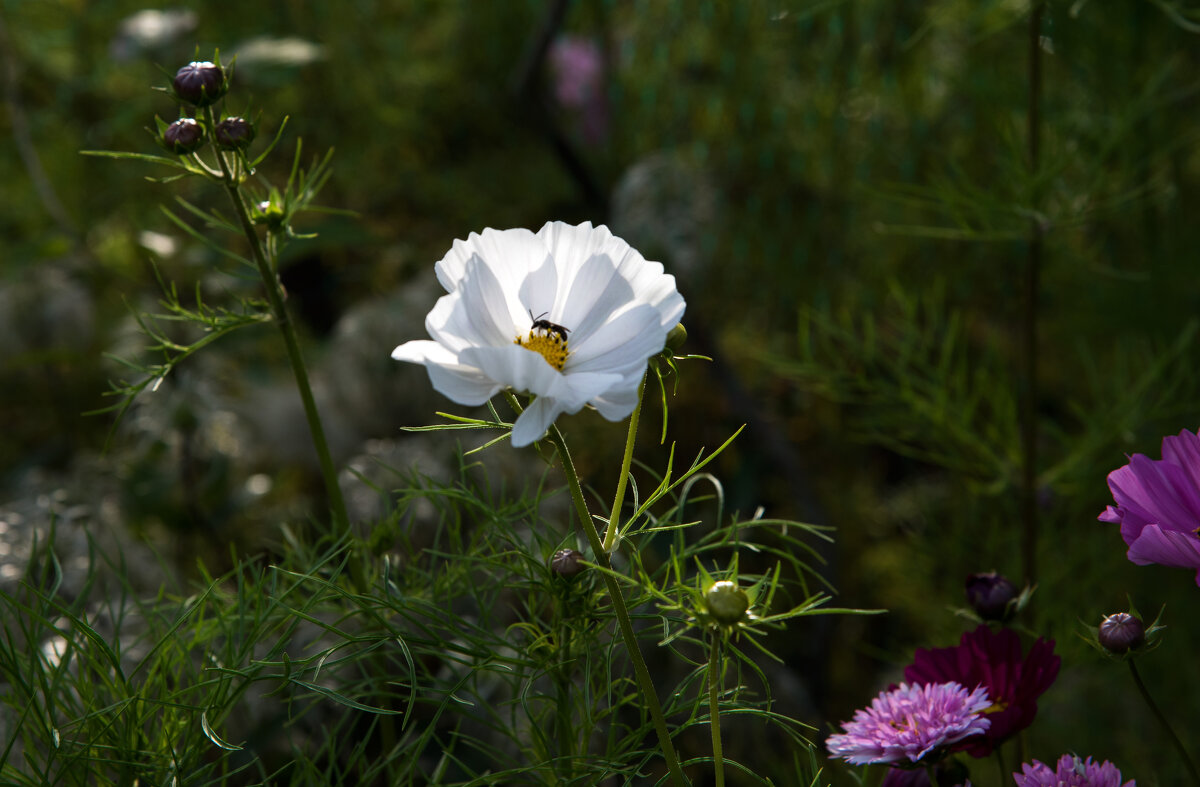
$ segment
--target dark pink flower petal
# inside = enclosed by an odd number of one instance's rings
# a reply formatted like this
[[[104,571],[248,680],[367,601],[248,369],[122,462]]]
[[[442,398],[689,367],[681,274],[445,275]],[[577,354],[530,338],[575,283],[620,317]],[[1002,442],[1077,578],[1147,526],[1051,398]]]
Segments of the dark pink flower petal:
[[[1156,564],[1171,567],[1197,569],[1196,583],[1200,586],[1200,538],[1194,533],[1164,530],[1157,525],[1146,525],[1130,546],[1127,555],[1130,561],[1139,565]]]
[[[1200,585],[1200,537],[1196,534],[1200,525],[1200,434],[1185,430],[1176,435],[1163,437],[1161,460],[1153,460],[1141,454],[1133,454],[1128,464],[1109,473],[1108,482],[1115,505],[1108,506],[1098,517],[1100,521],[1119,524],[1122,537],[1129,547],[1127,557],[1138,565],[1155,564],[1197,570],[1197,584]]]
[[[983,713],[992,723],[987,733],[959,746],[975,757],[987,756],[1002,742],[1031,724],[1037,713],[1037,699],[1053,682],[1057,676],[1061,661],[1053,652],[1055,642],[1039,639],[1032,645],[1027,655],[1023,654],[1020,639],[1011,629],[992,630],[985,624],[964,634],[957,647],[916,650],[913,664],[905,669],[905,679],[915,684],[923,684],[953,681],[969,688],[985,687],[993,704]]]

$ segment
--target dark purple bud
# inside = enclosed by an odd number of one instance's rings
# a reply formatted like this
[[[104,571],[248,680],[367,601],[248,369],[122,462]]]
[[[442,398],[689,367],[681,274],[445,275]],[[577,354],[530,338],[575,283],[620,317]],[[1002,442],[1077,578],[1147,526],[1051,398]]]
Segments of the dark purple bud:
[[[182,155],[192,152],[201,146],[204,142],[205,134],[203,127],[195,120],[190,118],[182,118],[172,123],[163,131],[162,140],[163,146],[177,154]]]
[[[255,136],[255,130],[252,124],[243,118],[234,116],[224,119],[217,124],[214,130],[214,137],[217,143],[222,149],[231,150],[244,150],[253,140]]]
[[[555,552],[551,558],[550,563],[551,570],[562,577],[571,578],[582,572],[585,567],[582,562],[584,556],[579,551],[572,549],[563,549]]]
[[[1098,640],[1101,646],[1113,654],[1123,654],[1142,645],[1145,641],[1145,629],[1142,621],[1129,613],[1119,612],[1105,617],[1099,627]]]
[[[224,73],[220,66],[208,61],[193,61],[178,70],[172,84],[175,95],[181,100],[199,107],[203,107],[213,104],[225,94],[227,87]]]
[[[982,619],[1000,621],[1005,620],[1011,616],[1012,610],[1011,602],[1018,597],[1019,592],[1014,583],[1004,576],[994,571],[968,575],[966,583],[966,595],[969,604]]]

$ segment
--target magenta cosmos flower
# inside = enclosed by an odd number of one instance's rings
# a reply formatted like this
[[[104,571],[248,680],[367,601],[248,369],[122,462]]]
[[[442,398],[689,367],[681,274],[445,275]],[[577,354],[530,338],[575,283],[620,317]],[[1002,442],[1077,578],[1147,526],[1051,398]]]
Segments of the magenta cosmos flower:
[[[1031,764],[1022,764],[1022,772],[1013,774],[1016,787],[1136,787],[1135,780],[1130,780],[1122,784],[1122,776],[1119,770],[1108,761],[1098,764],[1089,757],[1085,760],[1073,755],[1062,755],[1055,770],[1036,760]]]
[[[1100,521],[1120,524],[1121,535],[1128,546],[1127,559],[1138,565],[1156,564],[1196,570],[1196,582],[1200,586],[1200,537],[1196,534],[1200,523],[1200,436],[1184,429],[1176,436],[1164,436],[1162,443],[1162,460],[1153,460],[1141,454],[1133,454],[1128,464],[1108,474],[1108,484],[1116,504],[1108,507],[1099,517]]]
[[[526,229],[486,230],[457,241],[435,268],[436,277],[447,293],[438,300],[424,322],[431,339],[407,341],[392,352],[393,359],[425,365],[434,389],[463,405],[482,405],[504,388],[534,397],[514,423],[510,442],[519,448],[540,439],[557,417],[590,406],[611,422],[629,417],[638,402],[638,389],[650,358],[663,350],[668,332],[681,320],[686,304],[660,263],[648,261],[604,226],[548,222],[536,234]]]
[[[877,764],[917,763],[933,753],[935,758],[948,746],[986,731],[991,722],[979,714],[991,704],[984,688],[969,691],[957,682],[922,685],[902,684],[877,696],[869,708],[856,711],[854,719],[843,724],[844,733],[831,736],[825,741],[828,752],[854,765]]]
[[[966,687],[986,689],[993,704],[983,712],[991,723],[985,735],[964,742],[959,747],[975,757],[986,757],[1002,742],[1031,724],[1037,712],[1037,699],[1054,682],[1062,660],[1053,653],[1055,641],[1038,639],[1024,656],[1019,636],[1009,629],[992,630],[986,624],[963,634],[957,647],[916,650],[913,663],[904,672],[905,680],[918,685],[954,681]]]

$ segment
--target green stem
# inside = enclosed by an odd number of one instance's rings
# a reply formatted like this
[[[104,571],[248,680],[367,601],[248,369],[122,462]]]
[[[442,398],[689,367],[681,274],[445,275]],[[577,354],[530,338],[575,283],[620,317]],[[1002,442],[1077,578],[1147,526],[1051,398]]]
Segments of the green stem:
[[[563,437],[555,425],[551,425],[548,435],[558,452],[582,529],[589,541],[597,564],[605,571],[601,572],[612,602],[618,625],[626,645],[643,698],[654,725],[668,770],[676,787],[682,787],[687,784],[682,772],[665,720],[653,681],[645,664],[623,595],[612,573],[611,561],[600,540],[600,536],[586,504],[580,482]]]
[[[610,515],[609,525],[604,537],[603,550],[607,555],[616,547],[624,495],[630,470],[644,392],[649,373],[643,376],[639,387],[637,403],[630,417],[624,454]]]
[[[716,787],[724,787],[724,769],[718,700],[722,682],[720,666],[720,649],[721,635],[719,631],[713,631],[708,666],[709,697],[710,711],[710,723]]]
[[[273,318],[282,335],[320,466],[336,530],[345,537],[350,534],[349,520],[332,458],[312,391],[296,332],[286,308],[281,285],[275,272],[273,254],[269,259],[253,223],[239,187],[239,180],[231,170],[224,153],[218,150],[216,156],[222,177],[222,182],[231,201],[261,277]],[[364,590],[366,585],[359,562],[351,558],[350,563],[352,579],[359,590]],[[216,115],[211,106],[206,109],[209,129],[216,127]]]
[[[570,692],[570,672],[571,666],[570,643],[571,633],[565,614],[561,608],[562,600],[560,599],[558,634],[560,651],[559,662],[555,668],[555,679],[557,686],[557,714],[560,754],[563,770],[563,781],[569,784],[573,777],[574,737],[571,715]]]
[[[1153,699],[1141,678],[1133,659],[1129,659],[1128,663],[1134,682],[1148,707],[1163,729],[1168,735],[1191,776],[1193,783],[1200,786],[1200,773],[1181,740],[1176,734],[1170,724]]]

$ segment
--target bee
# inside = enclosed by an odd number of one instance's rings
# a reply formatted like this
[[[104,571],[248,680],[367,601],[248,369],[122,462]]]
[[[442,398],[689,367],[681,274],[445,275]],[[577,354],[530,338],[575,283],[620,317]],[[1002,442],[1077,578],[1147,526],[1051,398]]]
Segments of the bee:
[[[555,334],[560,338],[562,342],[566,342],[568,338],[569,329],[545,319],[543,319],[549,312],[544,312],[537,317],[534,317],[530,308],[529,312],[532,322],[531,330],[540,330],[548,333]]]

